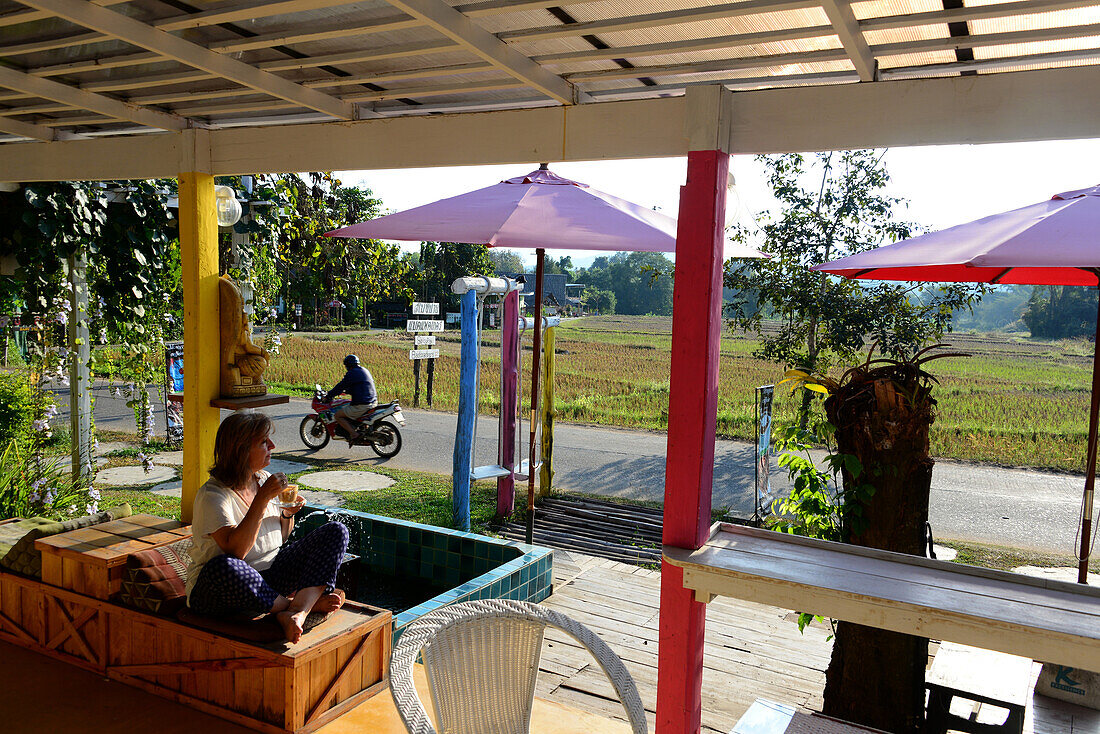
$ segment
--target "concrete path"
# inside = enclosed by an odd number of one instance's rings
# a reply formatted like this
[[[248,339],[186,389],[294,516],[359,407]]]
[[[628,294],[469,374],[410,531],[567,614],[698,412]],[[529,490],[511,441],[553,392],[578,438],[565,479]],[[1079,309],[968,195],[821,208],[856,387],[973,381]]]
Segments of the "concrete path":
[[[1083,480],[1081,476],[983,466],[943,460],[934,469],[930,514],[936,539],[966,540],[1068,555],[1074,552]],[[660,501],[663,497],[666,441],[663,433],[559,424],[555,438],[555,483],[558,488],[607,496]],[[292,399],[290,403],[266,409],[275,421],[276,452],[290,458],[297,456],[345,461],[367,467],[377,464],[450,475],[456,418],[454,414],[405,408],[408,425],[402,429],[404,444],[399,455],[383,463],[368,447],[349,447],[335,440],[319,452],[308,451],[297,434],[302,418],[312,412],[306,399]],[[719,440],[715,452],[713,505],[740,516],[751,515],[754,507],[752,446],[744,442]],[[111,397],[105,385],[96,386],[96,424],[103,429],[135,431],[133,413],[124,400]],[[475,458],[477,464],[495,463],[497,427],[496,417],[484,417],[479,420]],[[777,492],[790,491],[786,481],[773,464],[773,480]],[[157,416],[157,433],[162,433],[165,419],[161,408]]]

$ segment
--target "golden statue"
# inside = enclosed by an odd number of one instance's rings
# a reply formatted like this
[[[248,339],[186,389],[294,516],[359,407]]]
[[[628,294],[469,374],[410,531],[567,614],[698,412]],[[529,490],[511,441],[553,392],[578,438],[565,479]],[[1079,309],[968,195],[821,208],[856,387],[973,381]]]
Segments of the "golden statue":
[[[244,301],[238,286],[230,277],[224,275],[219,278],[220,306],[220,341],[221,351],[220,374],[220,392],[222,398],[235,398],[266,395],[268,389],[261,376],[268,364],[269,352],[252,342],[249,318],[243,309]]]

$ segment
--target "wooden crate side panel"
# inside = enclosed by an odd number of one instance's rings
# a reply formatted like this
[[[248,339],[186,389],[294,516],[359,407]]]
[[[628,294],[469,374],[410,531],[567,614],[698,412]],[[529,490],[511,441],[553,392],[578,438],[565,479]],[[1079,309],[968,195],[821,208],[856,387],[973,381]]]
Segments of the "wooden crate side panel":
[[[62,597],[44,589],[45,605],[45,646],[78,665],[102,671],[105,662],[103,646],[106,640],[105,617],[97,605],[84,604],[70,596]]]
[[[40,591],[33,586],[21,584],[11,574],[0,575],[0,616],[0,636],[23,646],[43,643],[44,631],[44,616],[43,612],[44,600]]]

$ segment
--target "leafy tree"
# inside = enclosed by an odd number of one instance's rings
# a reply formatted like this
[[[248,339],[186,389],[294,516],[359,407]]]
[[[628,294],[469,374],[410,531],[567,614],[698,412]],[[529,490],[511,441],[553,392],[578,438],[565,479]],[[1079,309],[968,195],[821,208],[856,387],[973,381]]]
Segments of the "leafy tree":
[[[460,298],[452,293],[451,286],[454,280],[462,276],[486,274],[494,272],[494,265],[486,245],[476,244],[423,242],[420,247],[419,261],[421,268],[419,282],[414,290],[422,300],[439,302],[443,311],[457,311],[460,305]]]
[[[953,313],[980,298],[985,286],[970,284],[928,285],[848,280],[809,270],[811,266],[911,236],[914,226],[897,218],[896,211],[904,202],[883,192],[890,178],[879,153],[864,150],[817,154],[810,162],[800,153],[759,157],[766,167],[768,181],[780,206],[779,212],[759,215],[753,227],[734,227],[730,238],[743,243],[752,243],[773,257],[744,263],[727,263],[724,286],[739,293],[755,295],[758,307],[752,308],[745,299],[730,303],[731,326],[756,331],[762,341],[756,356],[810,372],[824,372],[835,363],[852,361],[868,337],[879,344],[881,352],[898,357],[912,353],[950,328]],[[763,331],[762,319],[770,315],[780,321],[778,330]],[[802,416],[809,410],[810,393],[803,393]]]
[[[488,255],[494,266],[493,272],[497,275],[502,275],[520,273],[526,272],[523,258],[517,251],[498,248],[489,248]]]
[[[556,259],[552,257],[545,257],[544,262],[544,272],[547,274],[563,274],[572,279],[574,269],[571,256],[563,256]]]
[[[591,285],[587,285],[582,294],[581,299],[585,309],[600,314],[611,314],[615,313],[616,303],[616,297],[613,291],[599,289]]]
[[[650,252],[620,252],[612,255],[597,257],[589,268],[574,273],[574,279],[598,290],[609,291],[615,295],[614,312],[622,314],[642,314],[671,315],[673,280],[671,276],[673,265],[663,254]]]
[[[1095,334],[1097,311],[1097,289],[1080,286],[1068,286],[1049,285],[1034,287],[1022,317],[1033,337],[1046,338],[1068,338],[1084,336],[1091,336]]]

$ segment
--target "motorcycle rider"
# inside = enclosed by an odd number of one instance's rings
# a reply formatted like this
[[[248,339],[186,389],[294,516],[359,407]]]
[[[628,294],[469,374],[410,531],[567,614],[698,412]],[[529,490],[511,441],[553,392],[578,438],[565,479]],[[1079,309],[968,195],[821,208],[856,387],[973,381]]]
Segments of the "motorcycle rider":
[[[331,403],[334,397],[342,393],[348,393],[351,398],[351,403],[340,408],[334,416],[347,433],[349,447],[353,445],[358,430],[356,422],[377,406],[377,393],[373,379],[369,371],[361,366],[359,359],[356,355],[347,355],[342,362],[347,370],[344,378],[325,395],[324,402]]]

